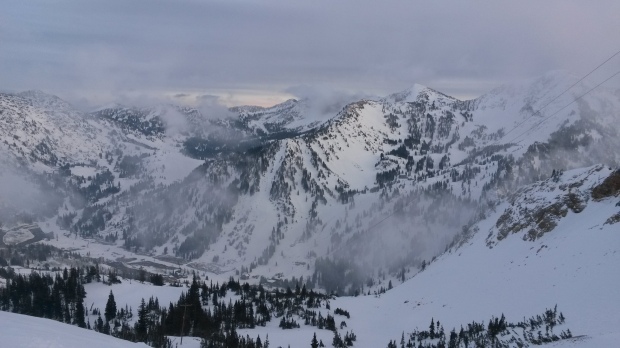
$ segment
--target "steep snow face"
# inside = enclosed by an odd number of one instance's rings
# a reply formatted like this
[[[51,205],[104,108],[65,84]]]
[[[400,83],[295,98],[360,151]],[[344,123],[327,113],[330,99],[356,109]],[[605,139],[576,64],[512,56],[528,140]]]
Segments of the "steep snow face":
[[[125,129],[139,133],[140,133],[146,136],[157,136],[161,137],[165,132],[165,126],[160,116],[151,109],[129,108],[120,106],[113,108],[107,108],[96,111],[91,114],[96,118],[108,119],[115,122]]]
[[[87,121],[67,104],[52,96],[48,96],[38,92],[27,92],[19,96],[0,94],[0,136],[7,150],[15,157],[26,163],[39,163],[46,166],[53,167],[62,163],[88,161],[106,148],[106,143],[97,135],[99,130]],[[35,169],[42,167],[34,165]]]
[[[70,348],[81,348],[85,347],[98,348],[107,348],[111,347],[126,348],[133,348],[148,347],[148,345],[141,343],[135,343],[115,338],[111,336],[102,334],[89,330],[47,319],[37,318],[23,315],[0,311],[0,334],[2,337],[2,344],[6,347],[47,347]]]
[[[537,78],[502,86],[474,100],[467,102],[474,115],[471,127],[475,128],[465,130],[474,140],[478,140],[478,146],[512,144],[510,151],[517,158],[527,152],[529,146],[537,142],[548,142],[553,134],[563,129],[578,130],[577,134],[568,134],[573,137],[598,138],[600,132],[617,134],[617,126],[611,124],[617,123],[619,102],[614,90],[602,86],[588,94],[595,84],[584,81],[578,83],[578,77],[566,73],[555,71]]]
[[[62,204],[67,208],[58,214],[71,214],[81,211],[85,204],[97,203],[114,192],[125,192],[141,178],[157,184],[162,183],[168,184],[182,179],[203,162],[186,157],[180,152],[176,141],[166,137],[149,136],[137,131],[129,130],[113,120],[90,117],[74,109],[67,103],[56,97],[39,92],[26,92],[16,95],[0,94],[0,173],[2,180],[0,187],[0,205],[4,207],[0,215],[7,224],[21,212],[40,217],[54,215]]]
[[[204,136],[207,132],[210,123],[197,109],[168,104],[161,104],[150,107],[130,107],[119,105],[101,108],[90,113],[91,116],[97,119],[109,120],[127,132],[151,138],[155,138],[162,139],[166,137],[174,138],[179,141],[189,136]]]
[[[182,138],[175,137],[176,133],[186,127],[195,130],[201,129],[197,124],[202,122],[196,110],[172,106],[162,106],[146,109],[117,107],[102,109],[89,115],[77,111],[69,104],[54,96],[38,91],[29,91],[15,95],[0,94],[0,138],[2,142],[1,156],[17,159],[19,164],[41,172],[54,172],[60,165],[79,166],[88,166],[92,168],[107,168],[113,172],[118,171],[117,166],[124,156],[141,156],[145,162],[154,162],[154,168],[146,167],[147,173],[163,177],[157,171],[171,156],[170,151],[178,154],[168,163],[178,169],[185,166],[174,165],[179,163],[176,157],[184,157],[180,152],[178,143]],[[191,168],[185,169],[181,175],[173,174],[173,181],[182,179],[201,162],[192,161]],[[162,158],[156,159],[161,154]]]

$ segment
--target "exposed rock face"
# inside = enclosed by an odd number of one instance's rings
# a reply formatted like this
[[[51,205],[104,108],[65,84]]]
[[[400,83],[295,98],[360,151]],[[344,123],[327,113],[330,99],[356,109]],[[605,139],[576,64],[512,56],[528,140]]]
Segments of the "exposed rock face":
[[[575,213],[579,213],[585,209],[587,202],[589,198],[587,194],[582,191],[574,191],[568,193],[564,198],[564,203],[569,209]]]
[[[497,236],[497,240],[502,240],[512,233],[517,233],[528,228],[530,228],[523,237],[524,240],[534,241],[546,233],[552,231],[557,225],[557,220],[566,216],[568,209],[564,200],[552,204],[538,208],[534,211],[526,209],[517,211],[510,209],[504,213],[496,223],[499,232]]]
[[[614,224],[620,222],[620,212],[618,212],[606,220],[605,224]]]
[[[559,221],[570,213],[580,213],[587,207],[590,197],[602,197],[612,195],[619,190],[615,186],[620,175],[616,172],[612,172],[600,165],[583,170],[566,173],[559,172],[547,180],[525,187],[516,192],[509,200],[511,204],[498,219],[487,240],[487,245],[491,246],[513,234],[523,232],[522,239],[526,241],[533,241],[554,230],[558,225]],[[606,225],[620,221],[620,212],[607,220]],[[595,183],[599,181],[607,175],[600,185],[590,189]]]
[[[620,170],[617,170],[611,175],[607,178],[599,185],[595,187],[592,191],[592,198],[596,200],[600,200],[609,197],[616,196],[620,195]]]

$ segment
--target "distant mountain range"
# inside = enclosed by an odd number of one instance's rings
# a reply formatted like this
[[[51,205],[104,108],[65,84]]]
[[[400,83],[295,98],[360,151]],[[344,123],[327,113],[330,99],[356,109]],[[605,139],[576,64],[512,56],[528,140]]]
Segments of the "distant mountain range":
[[[561,171],[598,164],[618,166],[620,97],[617,91],[601,87],[576,100],[592,87],[583,81],[559,97],[578,78],[557,72],[526,81],[502,86],[476,99],[461,101],[421,85],[381,98],[365,99],[350,103],[332,115],[312,116],[308,100],[290,100],[269,108],[244,106],[229,109],[236,117],[215,120],[193,108],[171,105],[155,105],[149,109],[116,105],[85,114],[57,97],[36,91],[0,95],[0,151],[2,183],[0,187],[0,219],[7,227],[23,222],[38,222],[44,232],[64,233],[187,265],[197,270],[255,278],[278,279],[303,276],[316,286],[347,295],[374,284],[376,280],[418,269],[443,252],[495,204],[523,186]],[[515,227],[508,223],[488,245],[500,243]],[[535,240],[549,226],[525,236]],[[535,216],[527,224],[538,224]]]

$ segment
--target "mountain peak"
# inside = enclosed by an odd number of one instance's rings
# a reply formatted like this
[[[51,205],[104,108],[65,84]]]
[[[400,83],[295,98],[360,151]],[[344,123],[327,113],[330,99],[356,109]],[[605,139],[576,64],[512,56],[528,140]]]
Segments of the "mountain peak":
[[[29,90],[18,93],[17,95],[26,98],[46,99],[49,98],[59,98],[54,95],[50,94],[49,94],[37,89],[33,89],[35,90]]]
[[[272,106],[266,107],[254,105],[242,105],[230,107],[229,110],[232,112],[238,113],[242,115],[250,113],[254,113],[269,110],[275,111],[279,110],[286,109],[293,107],[299,103],[299,100],[292,98],[283,102],[276,104]]]
[[[40,90],[29,90],[18,93],[17,92],[17,96],[27,99],[35,101],[56,101],[63,100],[58,97],[52,94],[47,93]]]
[[[283,106],[291,106],[296,104],[300,101],[294,98],[291,98],[281,103],[275,105],[272,107]]]
[[[494,89],[477,99],[483,99],[500,95],[508,99],[536,99],[545,96],[553,97],[559,95],[568,88],[572,86],[579,79],[575,75],[563,70],[554,70],[539,76],[515,81],[504,84]],[[582,82],[574,88],[585,88],[585,82]]]
[[[440,98],[455,99],[444,94],[426,86],[419,84],[415,83],[410,87],[406,89],[399,92],[388,95],[385,99],[390,100],[397,103],[402,102],[413,102],[418,101],[419,98],[422,97],[426,99],[433,98]]]
[[[69,103],[55,95],[49,94],[40,90],[28,90],[15,94],[17,96],[30,101],[34,104],[40,107],[48,109],[59,110],[57,109],[67,110],[74,109]]]

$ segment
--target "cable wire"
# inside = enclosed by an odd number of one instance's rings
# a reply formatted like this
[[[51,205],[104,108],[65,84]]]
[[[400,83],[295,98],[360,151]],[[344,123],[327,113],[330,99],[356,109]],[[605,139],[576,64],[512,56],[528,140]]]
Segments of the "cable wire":
[[[532,114],[531,116],[527,117],[507,132],[496,142],[498,142],[506,136],[524,123],[531,118],[538,114],[549,105],[567,92],[585,79],[593,73],[620,53],[620,50],[619,50],[581,78],[554,98]],[[549,93],[547,92],[539,99],[541,99]],[[496,143],[492,145],[497,145],[497,143]]]
[[[588,94],[592,91],[605,83],[616,76],[620,74],[620,70],[597,85],[573,100],[568,104],[558,110],[552,114],[544,118],[540,121],[517,136],[509,141],[508,143],[511,143],[523,135],[529,132],[535,128],[541,125],[549,119],[565,109],[579,100]]]

